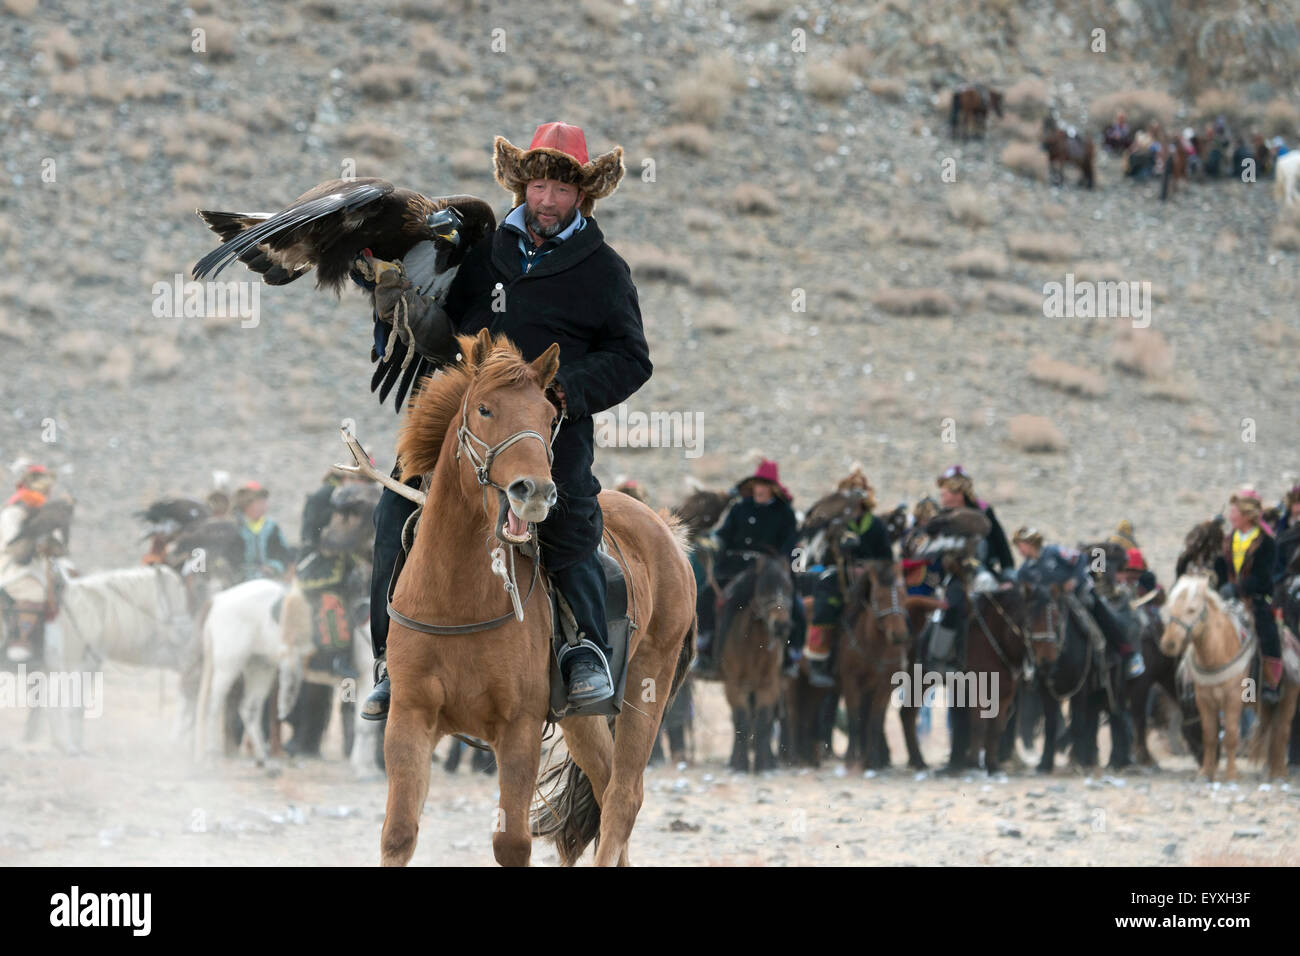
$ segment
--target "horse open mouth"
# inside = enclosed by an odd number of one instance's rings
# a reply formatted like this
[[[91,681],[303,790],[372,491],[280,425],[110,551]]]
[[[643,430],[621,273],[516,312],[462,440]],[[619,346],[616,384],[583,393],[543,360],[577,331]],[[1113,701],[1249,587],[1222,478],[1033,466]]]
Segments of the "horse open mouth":
[[[508,495],[503,492],[499,492],[500,505],[495,534],[501,540],[510,544],[521,544],[531,540],[532,534],[529,523],[517,515],[511,506]]]

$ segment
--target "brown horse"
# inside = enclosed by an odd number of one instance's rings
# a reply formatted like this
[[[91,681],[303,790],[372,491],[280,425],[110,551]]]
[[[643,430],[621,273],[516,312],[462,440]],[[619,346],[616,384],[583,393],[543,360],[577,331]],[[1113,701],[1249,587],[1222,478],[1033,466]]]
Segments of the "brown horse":
[[[1000,91],[978,84],[970,84],[959,88],[953,93],[950,114],[950,129],[953,138],[968,139],[975,132],[982,138],[986,132],[988,116],[991,108],[1000,119],[1003,115],[1003,95]]]
[[[1090,136],[1076,134],[1072,136],[1067,130],[1059,128],[1052,116],[1044,118],[1042,145],[1048,156],[1050,182],[1058,187],[1064,183],[1064,168],[1069,163],[1079,167],[1081,174],[1080,184],[1089,189],[1094,188],[1094,143]]]
[[[899,674],[909,675],[908,665],[911,642],[903,589],[894,564],[881,561],[867,562],[846,604],[845,639],[840,651],[839,674],[848,722],[848,747],[844,760],[851,770],[880,769],[888,765],[887,753],[878,745],[883,738],[884,718]]]
[[[1225,781],[1237,779],[1236,758],[1242,708],[1255,705],[1254,695],[1246,693],[1255,652],[1253,636],[1241,629],[1204,574],[1191,572],[1179,577],[1169,595],[1170,618],[1159,643],[1162,653],[1180,659],[1195,687],[1195,698],[1201,721],[1203,751],[1200,775],[1213,782],[1218,765],[1220,718],[1222,713],[1223,747],[1226,754]],[[1294,674],[1294,648],[1283,648],[1293,657],[1283,676],[1281,701],[1274,705],[1261,705],[1251,753],[1255,759],[1267,754],[1269,779],[1285,779],[1287,751],[1300,688]]]
[[[1157,163],[1161,165],[1162,173],[1161,200],[1164,201],[1176,194],[1179,182],[1186,184],[1187,178],[1187,156],[1177,141],[1162,142],[1157,158]]]
[[[547,779],[561,781],[530,823],[530,806],[537,782],[550,689],[552,623],[545,597],[528,601],[539,570],[524,553],[506,555],[507,568],[517,561],[522,607],[515,612],[484,550],[484,543],[510,549],[532,538],[556,499],[550,472],[550,441],[556,411],[543,392],[559,368],[556,344],[530,364],[508,340],[485,331],[458,339],[463,362],[427,379],[412,405],[397,442],[403,478],[424,476],[426,519],[420,522],[390,603],[393,614],[386,660],[393,690],[384,746],[390,785],[380,847],[384,865],[405,865],[415,850],[421,811],[429,788],[431,754],[441,735],[468,734],[490,743],[499,764],[499,808],[492,836],[494,855],[501,865],[527,865],[533,835],[553,836],[563,864],[574,864],[595,837],[597,865],[627,864],[627,844],[643,799],[643,775],[664,709],[693,659],[694,583],[680,534],[647,506],[626,495],[607,491],[599,495],[607,535],[625,570],[633,619],[626,684],[630,692],[611,728],[605,717],[578,717],[560,721],[569,756]],[[455,625],[474,633],[437,632]]]
[[[735,738],[729,767],[746,773],[751,769],[750,754],[752,750],[754,773],[774,769],[772,735],[781,696],[783,653],[791,629],[794,586],[789,567],[781,557],[751,552],[748,566],[724,591],[723,599],[732,609],[720,661],[720,675],[724,685],[724,693],[732,712]]]
[[[949,766],[952,770],[978,767],[982,749],[986,771],[992,775],[998,771],[1000,738],[1011,717],[1017,684],[1029,654],[1027,605],[1022,587],[1004,587],[998,590],[972,594],[964,672],[956,676],[964,682],[956,686],[959,698],[965,695],[965,703],[949,701],[949,706],[954,708],[953,747]]]

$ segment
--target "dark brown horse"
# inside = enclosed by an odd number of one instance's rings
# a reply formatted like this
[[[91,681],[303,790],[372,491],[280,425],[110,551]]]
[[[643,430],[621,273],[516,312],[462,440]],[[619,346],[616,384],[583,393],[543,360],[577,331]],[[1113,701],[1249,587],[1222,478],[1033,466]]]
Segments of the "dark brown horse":
[[[1003,94],[999,91],[980,84],[970,84],[956,89],[952,96],[950,115],[950,127],[953,138],[969,139],[972,134],[977,134],[982,138],[986,132],[988,116],[991,109],[1000,119],[1003,115]]]
[[[990,775],[998,771],[1001,736],[1011,717],[1017,684],[1028,656],[1028,605],[1021,587],[1004,587],[998,590],[972,594],[966,646],[964,671],[955,677],[956,701],[948,700],[953,712],[953,747],[949,765],[950,771],[978,767],[981,750],[984,755],[984,766]]]
[[[1065,165],[1070,164],[1077,166],[1081,173],[1080,184],[1091,190],[1095,185],[1094,168],[1094,145],[1092,137],[1058,127],[1053,117],[1049,116],[1044,119],[1042,145],[1048,155],[1050,180],[1054,186],[1063,185]]]
[[[720,659],[720,671],[725,695],[732,712],[735,737],[730,763],[732,770],[750,771],[752,752],[754,773],[775,768],[772,739],[782,688],[781,674],[784,649],[791,629],[794,586],[789,567],[782,557],[750,552],[748,567],[727,586],[722,596],[729,618]]]
[[[903,589],[894,563],[868,562],[856,581],[847,605],[843,644],[840,651],[839,675],[848,721],[848,748],[844,757],[850,770],[880,769],[888,765],[887,753],[882,747],[884,718],[899,674],[907,675],[911,644]]]

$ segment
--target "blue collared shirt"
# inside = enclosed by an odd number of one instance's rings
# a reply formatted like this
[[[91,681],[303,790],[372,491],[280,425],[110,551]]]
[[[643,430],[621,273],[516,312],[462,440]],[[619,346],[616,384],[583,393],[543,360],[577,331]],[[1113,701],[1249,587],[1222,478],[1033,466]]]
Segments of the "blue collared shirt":
[[[525,220],[526,204],[522,204],[512,209],[503,222],[503,226],[508,227],[519,235],[519,247],[521,255],[521,269],[526,274],[540,258],[554,249],[561,243],[585,227],[586,221],[582,214],[576,211],[573,221],[562,231],[556,235],[547,239],[539,246],[535,244],[527,229]]]

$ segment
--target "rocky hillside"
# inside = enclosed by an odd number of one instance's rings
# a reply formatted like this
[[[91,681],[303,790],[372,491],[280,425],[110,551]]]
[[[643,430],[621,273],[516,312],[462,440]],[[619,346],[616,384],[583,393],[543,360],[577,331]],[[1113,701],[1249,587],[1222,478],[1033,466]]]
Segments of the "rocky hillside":
[[[214,468],[270,485],[273,508],[295,537],[302,498],[343,453],[336,429],[347,418],[383,465],[390,460],[398,418],[368,395],[369,304],[355,291],[336,301],[303,283],[261,291],[261,322],[156,316],[156,283],[169,284],[214,244],[193,209],[268,209],[338,174],[379,175],[432,193],[473,192],[509,209],[490,172],[493,134],[526,144],[536,123],[558,118],[584,126],[593,153],[623,144],[629,175],[596,212],[603,231],[634,268],[656,371],[631,408],[702,416],[702,455],[680,448],[602,449],[598,476],[635,475],[661,504],[678,499],[686,475],[723,485],[744,474],[755,449],[777,458],[799,504],[808,504],[855,460],[862,460],[885,505],[928,492],[942,467],[960,460],[1010,528],[1030,521],[1065,541],[1100,534],[1126,516],[1166,577],[1184,529],[1221,505],[1232,485],[1253,481],[1272,500],[1299,469],[1299,231],[1278,212],[1270,183],[1193,183],[1168,204],[1103,157],[1096,190],[1049,186],[1035,137],[1047,110],[1095,136],[1115,105],[1182,127],[1225,114],[1236,127],[1295,138],[1300,128],[1294,3],[1125,1],[1118,4],[950,0],[927,3],[541,1],[530,5],[306,2],[284,4],[4,0],[0,107],[6,132],[0,198],[0,342],[5,349],[0,454],[47,459],[80,501],[76,550],[88,568],[133,562],[141,552],[130,513],[161,492],[206,492]],[[1150,283],[1150,327],[1125,319],[1045,318],[1043,285],[1075,280]],[[983,139],[958,144],[947,135],[947,92],[961,79],[990,80],[1008,91],[1008,110]]]

